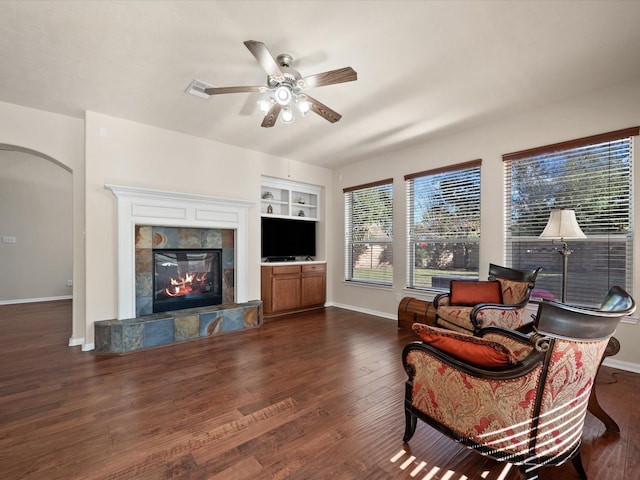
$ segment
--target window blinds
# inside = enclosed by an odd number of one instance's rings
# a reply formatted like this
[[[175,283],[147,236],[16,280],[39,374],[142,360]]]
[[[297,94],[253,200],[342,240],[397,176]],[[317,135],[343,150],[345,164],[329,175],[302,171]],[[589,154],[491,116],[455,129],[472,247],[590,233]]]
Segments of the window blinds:
[[[448,167],[406,175],[405,180],[407,191],[407,240],[407,284],[409,288],[431,288],[448,289],[451,277],[463,277],[478,278],[480,226],[480,175],[481,159]]]
[[[344,189],[345,225],[345,280],[382,285],[391,285],[393,281],[393,179],[387,179],[378,182]]]
[[[535,296],[561,299],[562,257],[558,252],[558,245],[547,239],[538,238],[546,224],[552,209],[566,208],[575,210],[578,223],[587,239],[565,239],[572,253],[568,258],[567,291],[567,303],[597,306],[609,288],[616,284],[628,290],[632,288],[633,249],[632,174],[633,146],[632,135],[638,135],[638,128],[587,138],[504,156],[506,186],[505,193],[505,248],[507,264],[515,268],[533,269],[539,266],[543,269],[537,278]]]

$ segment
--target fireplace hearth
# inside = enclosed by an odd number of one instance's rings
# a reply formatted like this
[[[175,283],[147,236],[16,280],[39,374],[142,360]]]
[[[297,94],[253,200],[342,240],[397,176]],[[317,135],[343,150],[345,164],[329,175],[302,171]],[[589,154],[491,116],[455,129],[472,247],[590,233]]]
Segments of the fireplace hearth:
[[[221,249],[207,249],[201,250],[189,249],[169,250],[153,250],[153,313],[222,304],[222,270]]]

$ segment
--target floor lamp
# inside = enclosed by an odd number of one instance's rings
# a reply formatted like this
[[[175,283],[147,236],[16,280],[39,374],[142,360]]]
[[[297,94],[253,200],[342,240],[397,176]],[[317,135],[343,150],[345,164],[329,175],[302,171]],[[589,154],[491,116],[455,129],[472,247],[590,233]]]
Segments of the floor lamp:
[[[549,238],[553,239],[553,244],[559,243],[562,246],[556,251],[563,257],[562,284],[562,303],[566,303],[567,271],[568,256],[573,252],[567,246],[566,239],[571,239],[586,238],[579,225],[576,219],[574,210],[564,209],[557,209],[551,211],[547,225],[541,234],[539,238]]]

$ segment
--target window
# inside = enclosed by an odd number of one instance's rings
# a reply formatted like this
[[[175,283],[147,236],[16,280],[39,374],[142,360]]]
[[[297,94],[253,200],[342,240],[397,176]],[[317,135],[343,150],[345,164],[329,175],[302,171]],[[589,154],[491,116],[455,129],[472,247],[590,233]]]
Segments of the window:
[[[393,233],[393,212],[392,208],[393,190],[392,178],[378,182],[344,189],[345,213],[345,280],[375,284],[391,285],[393,278],[393,251],[392,247]]]
[[[469,277],[478,279],[480,226],[480,173],[481,159],[445,168],[418,173],[405,176],[407,191],[408,237],[407,260],[408,288],[435,288],[448,289],[450,278]]]
[[[628,290],[632,290],[633,240],[632,183],[633,137],[639,133],[638,127],[510,154],[504,155],[506,184],[505,213],[506,262],[514,268],[543,268],[537,278],[535,296],[561,298],[562,280],[562,256],[558,254],[558,245],[538,237],[546,225],[551,209],[567,208],[575,210],[578,223],[587,239],[565,240],[573,253],[568,257],[567,290],[567,303],[596,306],[611,286],[618,285]]]

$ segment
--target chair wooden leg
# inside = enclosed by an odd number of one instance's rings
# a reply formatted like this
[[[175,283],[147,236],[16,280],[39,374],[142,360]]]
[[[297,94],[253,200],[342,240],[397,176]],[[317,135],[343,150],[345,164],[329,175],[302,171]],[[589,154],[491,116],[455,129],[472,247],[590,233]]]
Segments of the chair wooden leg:
[[[620,433],[620,428],[610,415],[608,415],[600,405],[597,398],[595,384],[590,393],[588,405],[588,411],[605,424],[606,430],[613,432]]]
[[[410,412],[409,410],[405,409],[405,431],[403,439],[403,442],[408,442],[413,436],[415,432],[417,424],[417,417]]]
[[[606,413],[599,403],[596,394],[596,385],[594,384],[590,393],[588,407],[588,411],[603,422],[608,431],[620,433],[620,429],[618,425],[611,416]],[[610,337],[598,370],[599,371],[603,360],[607,357],[616,355],[620,349],[620,342],[614,337]]]
[[[580,450],[578,450],[577,454],[572,458],[572,462],[576,471],[581,479],[582,480],[587,480],[587,476],[581,459]]]

